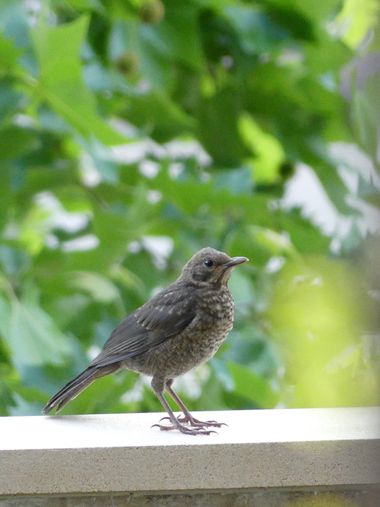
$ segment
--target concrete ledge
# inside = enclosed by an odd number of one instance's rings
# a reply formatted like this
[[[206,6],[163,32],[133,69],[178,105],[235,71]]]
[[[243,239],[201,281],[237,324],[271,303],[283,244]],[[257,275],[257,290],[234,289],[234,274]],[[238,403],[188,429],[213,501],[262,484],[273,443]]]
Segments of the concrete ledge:
[[[130,492],[176,492],[248,489],[260,488],[375,485],[379,483],[380,457],[380,408],[341,408],[337,409],[308,409],[216,412],[196,414],[198,418],[217,419],[228,423],[229,427],[222,427],[217,435],[194,437],[150,428],[163,414],[130,414],[75,416],[18,417],[0,418],[0,495],[83,494]]]

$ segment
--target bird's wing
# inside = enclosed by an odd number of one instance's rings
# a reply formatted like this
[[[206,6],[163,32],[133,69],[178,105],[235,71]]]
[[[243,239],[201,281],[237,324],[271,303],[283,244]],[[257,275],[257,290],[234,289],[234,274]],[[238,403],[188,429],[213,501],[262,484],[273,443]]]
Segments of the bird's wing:
[[[105,344],[101,353],[92,361],[91,366],[102,366],[137,356],[168,339],[182,332],[195,317],[195,298],[191,290],[182,285],[174,284],[162,291],[140,308],[125,318],[113,332]]]

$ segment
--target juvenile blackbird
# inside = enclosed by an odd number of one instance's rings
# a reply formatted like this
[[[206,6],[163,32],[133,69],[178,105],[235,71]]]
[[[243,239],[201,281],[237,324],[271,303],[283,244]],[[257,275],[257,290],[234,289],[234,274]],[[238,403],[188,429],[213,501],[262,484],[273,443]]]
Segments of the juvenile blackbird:
[[[96,379],[124,368],[145,374],[152,377],[151,386],[169,417],[164,417],[172,424],[156,424],[162,430],[176,429],[187,434],[208,434],[212,432],[208,427],[219,427],[223,424],[215,421],[199,421],[192,416],[187,408],[172,388],[173,379],[206,361],[214,355],[233,326],[234,304],[227,283],[234,267],[249,260],[245,257],[230,257],[224,253],[208,247],[202,249],[191,258],[184,267],[178,279],[124,319],[112,333],[100,353],[83,372],[67,384],[49,400],[43,411],[45,415],[54,409],[58,411]],[[165,389],[183,413],[183,417],[176,417],[164,397]]]

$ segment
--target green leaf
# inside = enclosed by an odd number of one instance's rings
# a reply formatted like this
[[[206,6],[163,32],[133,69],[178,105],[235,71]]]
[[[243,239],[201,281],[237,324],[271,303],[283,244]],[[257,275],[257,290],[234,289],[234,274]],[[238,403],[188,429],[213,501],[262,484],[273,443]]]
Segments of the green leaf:
[[[30,150],[38,146],[38,142],[37,137],[34,132],[28,129],[14,126],[8,126],[0,129],[0,160],[11,159],[17,157]]]
[[[33,44],[40,68],[40,78],[38,90],[42,98],[48,102],[51,107],[85,137],[95,136],[100,141],[107,145],[118,144],[126,142],[125,137],[115,131],[103,121],[96,111],[96,103],[95,98],[83,81],[80,57],[80,51],[88,26],[88,17],[82,17],[72,22],[56,27],[48,26],[41,21],[32,31]]]
[[[184,131],[189,133],[194,129],[195,123],[194,119],[188,115],[174,102],[164,94],[152,90],[151,92],[137,97],[127,106],[127,110],[128,118],[136,125],[149,131],[150,135],[159,141],[163,142],[171,139]]]
[[[170,53],[170,57],[184,63],[199,72],[205,64],[199,37],[198,23],[199,7],[191,2],[179,3],[177,0],[165,1],[166,7],[165,17],[162,23],[157,27],[157,31],[166,44]]]
[[[297,253],[289,238],[285,234],[281,234],[277,232],[267,228],[253,226],[250,228],[250,232],[257,243],[261,245],[268,250],[274,255],[286,255],[293,256]]]
[[[271,183],[277,180],[279,175],[279,169],[281,165],[285,160],[285,153],[279,141],[272,135],[268,132],[265,132],[251,116],[247,114],[243,114],[239,120],[239,128],[242,137],[246,145],[252,150],[254,157],[252,161],[254,177],[256,183]]]
[[[14,392],[19,382],[19,379],[17,374],[11,367],[6,364],[0,363],[0,416],[8,415],[8,408],[16,406]]]
[[[246,53],[251,55],[255,54],[259,54],[279,48],[280,41],[285,39],[287,34],[284,29],[281,29],[279,25],[275,25],[272,19],[268,16],[258,7],[250,5],[230,5],[225,8],[226,17],[233,26],[239,35],[240,43],[243,49]]]
[[[70,347],[64,335],[60,332],[52,318],[39,306],[35,302],[15,299],[8,300],[0,296],[0,331],[10,350],[13,363],[18,367],[34,365],[53,364],[62,364],[70,353]]]
[[[228,87],[209,98],[204,98],[200,105],[198,113],[198,134],[203,145],[206,150],[212,157],[216,164],[223,166],[233,166],[238,164],[243,156],[247,154],[247,150],[245,146],[238,130],[238,122],[241,110],[241,99],[237,90]]]
[[[93,272],[74,272],[69,276],[68,284],[72,287],[88,293],[96,301],[107,303],[117,300],[120,296],[117,287],[109,280],[105,277]]]
[[[21,51],[13,45],[13,43],[0,32],[0,73],[4,72],[8,72],[16,65],[18,57],[21,53]]]
[[[353,122],[359,139],[362,145],[371,156],[375,164],[378,157],[379,144],[378,135],[380,108],[380,78],[378,73],[373,73],[367,80],[364,86],[355,90],[353,100]]]
[[[276,7],[284,11],[293,12],[299,15],[303,15],[308,20],[317,24],[335,13],[336,9],[339,5],[339,0],[321,0],[318,2],[306,2],[303,0],[292,0],[292,2],[285,0],[264,0],[265,4]]]
[[[292,209],[289,213],[284,215],[281,219],[282,228],[288,233],[292,244],[293,244],[297,252],[304,255],[317,254],[325,254],[328,252],[331,239],[320,231],[317,226],[313,225],[310,221],[304,218],[300,209]]]
[[[274,389],[268,380],[255,374],[252,370],[244,366],[232,362],[228,362],[227,365],[234,383],[234,392],[240,396],[247,398],[262,408],[273,408],[279,400],[279,394]]]
[[[378,16],[380,12],[380,9],[378,0],[346,0],[343,4],[342,10],[337,17],[337,21],[345,28],[343,38],[347,45],[354,48],[360,44],[370,29],[375,26],[378,21]]]

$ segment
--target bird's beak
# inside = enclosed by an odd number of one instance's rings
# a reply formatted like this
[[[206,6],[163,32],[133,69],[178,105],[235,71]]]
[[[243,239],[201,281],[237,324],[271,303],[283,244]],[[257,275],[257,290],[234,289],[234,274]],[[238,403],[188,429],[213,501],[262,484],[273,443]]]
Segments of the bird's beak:
[[[225,268],[229,268],[234,267],[241,264],[249,261],[249,259],[245,257],[233,257],[225,264],[224,265]]]

